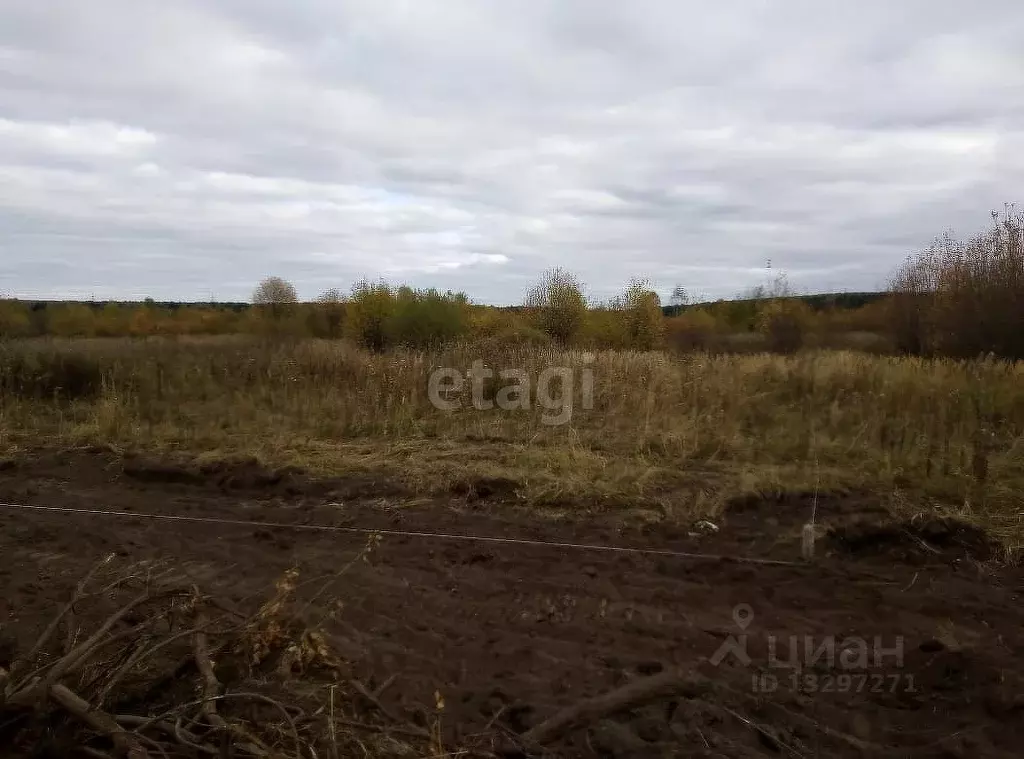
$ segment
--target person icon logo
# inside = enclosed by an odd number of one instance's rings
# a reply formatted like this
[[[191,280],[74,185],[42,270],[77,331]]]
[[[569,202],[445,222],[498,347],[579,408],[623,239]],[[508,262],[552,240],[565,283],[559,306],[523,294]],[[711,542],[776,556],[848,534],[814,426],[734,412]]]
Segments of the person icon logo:
[[[750,666],[751,659],[747,653],[747,638],[746,631],[753,621],[754,613],[751,605],[743,603],[734,607],[731,617],[741,632],[738,636],[730,635],[721,645],[710,659],[710,663],[714,666],[718,666],[731,654],[744,666]]]
[[[752,607],[748,604],[740,604],[733,608],[733,620],[740,629],[741,632],[744,632],[753,620],[754,614]]]

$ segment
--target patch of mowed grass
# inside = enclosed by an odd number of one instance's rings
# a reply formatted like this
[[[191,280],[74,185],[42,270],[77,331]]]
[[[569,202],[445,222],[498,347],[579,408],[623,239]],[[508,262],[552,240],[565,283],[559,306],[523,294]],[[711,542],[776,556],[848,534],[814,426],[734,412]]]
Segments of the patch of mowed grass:
[[[609,351],[586,353],[542,345],[487,346],[486,356],[470,344],[434,351],[368,352],[341,341],[280,342],[237,338],[184,339],[89,340],[10,342],[0,347],[0,438],[9,446],[31,440],[55,444],[104,443],[120,447],[200,453],[218,449],[337,473],[351,465],[388,467],[424,492],[442,491],[450,480],[502,473],[524,483],[519,492],[529,503],[644,504],[666,510],[713,512],[730,494],[753,489],[868,487],[897,496],[900,503],[932,501],[1011,521],[1024,507],[1024,365],[994,360],[961,361],[887,357],[821,350],[793,355],[672,355],[660,352]],[[469,382],[460,392],[461,407],[453,412],[436,409],[427,396],[430,373],[441,366],[468,372],[476,359],[495,369],[520,368],[534,382],[546,367],[567,366],[576,373],[571,420],[562,426],[544,425],[540,406],[514,411],[474,409]],[[580,384],[583,371],[593,372],[593,408],[583,408]]]

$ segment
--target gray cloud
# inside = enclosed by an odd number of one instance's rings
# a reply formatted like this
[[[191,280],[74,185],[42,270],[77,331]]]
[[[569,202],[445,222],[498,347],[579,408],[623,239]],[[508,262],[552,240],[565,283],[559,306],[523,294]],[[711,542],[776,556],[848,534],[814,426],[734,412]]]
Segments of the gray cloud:
[[[26,297],[246,298],[257,279],[272,273],[291,278],[305,297],[376,274],[417,285],[459,288],[482,302],[514,303],[542,269],[556,264],[576,271],[599,299],[610,296],[632,276],[648,276],[665,295],[678,283],[712,297],[731,295],[763,279],[766,259],[806,290],[878,288],[902,257],[949,227],[968,235],[985,223],[987,211],[1015,198],[1024,174],[1024,10],[1010,0],[993,0],[980,7],[954,2],[851,3],[804,0],[779,3],[579,0],[545,3],[451,0],[441,6],[400,0],[295,0],[190,0],[172,4],[146,0],[56,1],[0,5],[0,290]]]

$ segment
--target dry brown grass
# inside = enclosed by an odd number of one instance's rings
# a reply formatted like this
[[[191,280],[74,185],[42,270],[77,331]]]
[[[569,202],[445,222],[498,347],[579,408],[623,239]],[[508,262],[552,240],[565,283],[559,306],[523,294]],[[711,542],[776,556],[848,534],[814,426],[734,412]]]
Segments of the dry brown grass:
[[[318,472],[386,471],[424,495],[446,492],[467,479],[500,475],[515,480],[525,503],[557,511],[593,506],[626,506],[671,517],[713,513],[729,497],[742,492],[802,489],[869,488],[901,507],[918,509],[941,503],[1016,534],[1024,506],[1024,365],[997,361],[960,362],[821,351],[787,357],[767,355],[715,356],[608,351],[592,354],[541,347],[517,347],[481,355],[470,345],[437,352],[395,352],[377,356],[340,342],[271,343],[239,338],[11,342],[0,346],[0,448],[101,443],[128,449],[182,452],[207,457],[254,455],[272,464],[297,464]],[[569,424],[544,426],[539,408],[514,412],[473,408],[467,386],[460,411],[444,412],[431,405],[427,393],[429,371],[440,366],[467,370],[478,357],[494,368],[523,368],[534,381],[547,366],[591,367],[594,375],[594,408],[580,408],[579,391]]]

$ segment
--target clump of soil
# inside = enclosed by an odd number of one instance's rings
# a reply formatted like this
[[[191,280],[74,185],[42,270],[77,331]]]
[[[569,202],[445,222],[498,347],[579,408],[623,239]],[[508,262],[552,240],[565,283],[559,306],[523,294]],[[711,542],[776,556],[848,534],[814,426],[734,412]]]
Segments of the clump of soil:
[[[407,495],[407,489],[395,479],[368,474],[357,474],[339,478],[319,478],[297,467],[269,468],[254,458],[215,461],[198,464],[190,462],[167,462],[138,457],[128,457],[123,463],[122,472],[125,477],[146,484],[172,484],[214,488],[220,491],[288,496],[327,497],[346,499]]]
[[[204,480],[199,472],[187,467],[159,462],[142,460],[131,460],[124,463],[122,471],[126,477],[147,484],[199,484]]]
[[[451,492],[456,495],[463,496],[470,501],[497,497],[502,498],[509,498],[514,497],[521,483],[513,479],[504,477],[483,477],[460,479],[452,485]]]
[[[835,527],[829,530],[827,537],[832,546],[844,553],[855,555],[889,555],[902,560],[911,560],[919,558],[933,558],[947,560],[970,558],[983,561],[993,558],[998,553],[998,544],[978,527],[950,517],[934,517],[930,518],[883,523],[860,521]]]
[[[861,519],[882,519],[887,513],[871,494],[856,491],[834,490],[829,492],[791,491],[768,493],[751,493],[730,499],[725,511],[729,524],[734,527],[763,529],[765,525],[778,528],[798,527],[810,520],[813,514],[819,522],[826,520],[831,523],[845,523]]]

